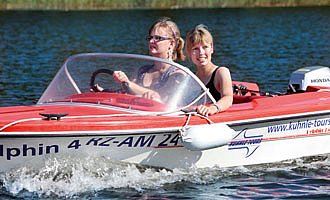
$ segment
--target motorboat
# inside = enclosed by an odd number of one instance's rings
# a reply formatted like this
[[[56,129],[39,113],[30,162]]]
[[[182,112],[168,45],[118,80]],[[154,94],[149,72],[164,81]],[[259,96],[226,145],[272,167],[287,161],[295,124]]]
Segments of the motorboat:
[[[330,153],[330,68],[322,66],[311,66],[298,69],[292,73],[288,86],[288,90],[282,93],[261,92],[257,83],[233,81],[234,100],[232,106],[223,112],[208,116],[202,116],[195,112],[198,105],[205,104],[214,104],[215,100],[201,81],[186,67],[174,62],[144,55],[113,53],[87,53],[70,56],[65,62],[35,105],[0,107],[0,173],[27,165],[37,167],[43,164],[47,159],[71,156],[103,156],[116,161],[171,169],[182,168],[228,167],[276,162],[296,158]],[[165,77],[166,81],[157,89],[161,99],[147,99],[140,95],[133,95],[126,84],[120,84],[113,79],[112,75],[116,70],[120,70],[133,77],[137,69],[142,66],[151,66],[161,64],[172,69],[172,73]],[[96,84],[100,85],[107,90],[101,92],[93,91]]]

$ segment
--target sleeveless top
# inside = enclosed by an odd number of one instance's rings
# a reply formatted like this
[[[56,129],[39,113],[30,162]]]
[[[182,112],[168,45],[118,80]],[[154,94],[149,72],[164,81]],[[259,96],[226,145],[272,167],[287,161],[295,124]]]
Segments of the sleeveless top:
[[[206,85],[206,86],[209,90],[211,94],[214,98],[217,101],[221,99],[221,95],[220,92],[218,92],[214,84],[214,78],[216,74],[217,70],[221,67],[217,67],[219,68],[216,68],[212,74],[211,78],[207,84]]]
[[[151,85],[153,87],[147,87],[153,89],[158,89],[162,87],[166,82],[171,74],[177,70],[174,66],[170,66],[167,70],[167,71],[162,74],[161,75],[159,79]],[[154,67],[154,65],[144,65],[138,69],[136,83],[144,87],[145,87],[143,84],[143,80],[145,76],[146,73]]]

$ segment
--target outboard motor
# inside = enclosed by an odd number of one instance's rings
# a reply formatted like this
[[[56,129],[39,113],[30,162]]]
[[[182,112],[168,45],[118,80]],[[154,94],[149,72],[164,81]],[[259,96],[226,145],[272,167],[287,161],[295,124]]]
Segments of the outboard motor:
[[[330,69],[329,67],[321,66],[310,66],[308,67],[300,68],[292,73],[291,76],[288,87],[288,93],[305,92],[308,86],[321,86],[330,87]]]

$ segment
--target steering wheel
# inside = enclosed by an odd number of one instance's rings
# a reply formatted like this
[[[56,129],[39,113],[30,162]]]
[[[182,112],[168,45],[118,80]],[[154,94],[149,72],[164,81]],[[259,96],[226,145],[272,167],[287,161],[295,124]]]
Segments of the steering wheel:
[[[113,70],[101,68],[102,69],[99,69],[93,72],[93,73],[90,80],[90,88],[95,92],[99,92],[96,87],[95,80],[97,75],[102,74],[108,74],[112,76],[114,72]],[[128,93],[129,90],[128,85],[125,81],[124,83],[122,83],[123,88],[124,92],[124,93]],[[113,91],[106,89],[105,93],[106,92],[118,92],[118,90],[113,90]]]

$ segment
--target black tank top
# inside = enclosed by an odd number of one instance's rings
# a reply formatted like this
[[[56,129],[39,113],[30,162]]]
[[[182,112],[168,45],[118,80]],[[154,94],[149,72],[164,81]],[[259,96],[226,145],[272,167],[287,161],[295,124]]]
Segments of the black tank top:
[[[212,74],[210,81],[206,84],[206,86],[209,90],[211,94],[214,98],[216,101],[220,100],[221,96],[220,92],[218,92],[214,84],[214,78],[218,69],[220,68],[218,67]]]

